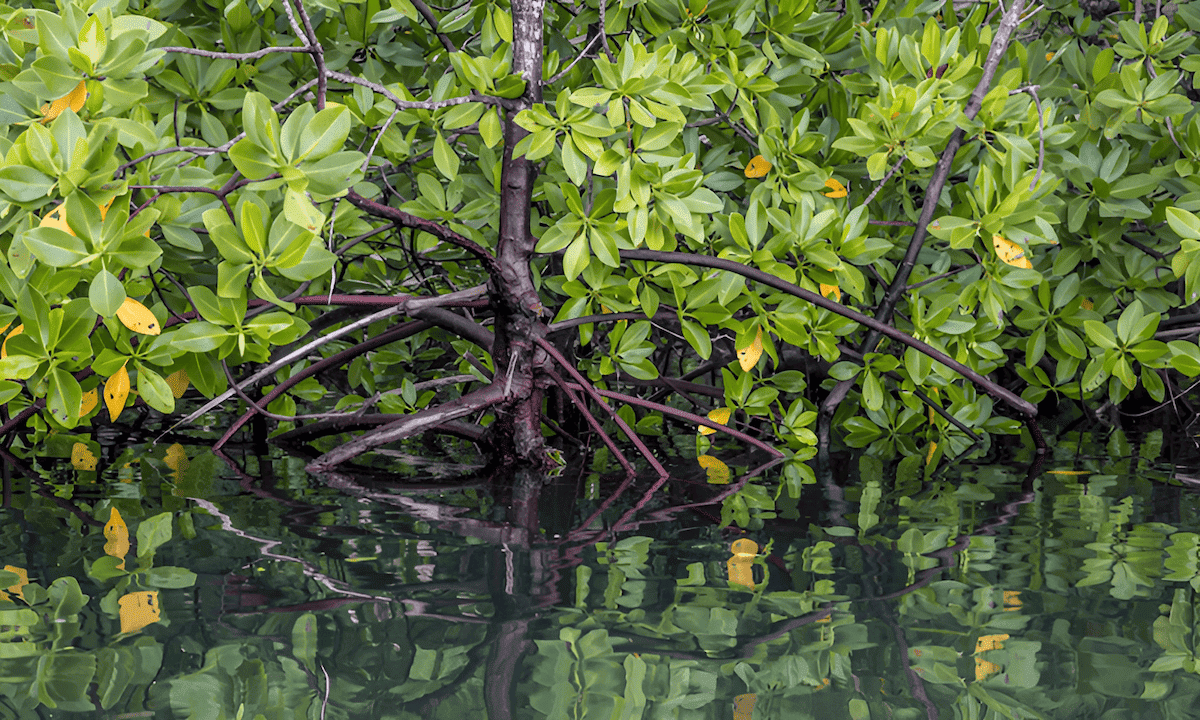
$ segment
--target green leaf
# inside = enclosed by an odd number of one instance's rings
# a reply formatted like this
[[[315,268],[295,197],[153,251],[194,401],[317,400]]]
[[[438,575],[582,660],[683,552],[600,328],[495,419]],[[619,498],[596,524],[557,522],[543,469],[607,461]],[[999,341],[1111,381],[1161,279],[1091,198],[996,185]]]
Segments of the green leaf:
[[[271,154],[247,138],[243,138],[232,146],[229,152],[230,159],[238,170],[250,180],[262,180],[279,171],[279,165]]]
[[[153,408],[165,414],[171,414],[175,408],[175,401],[169,385],[163,377],[140,362],[135,364],[138,372],[137,381],[137,390],[142,399]]]
[[[53,267],[69,267],[78,263],[89,255],[82,239],[56,228],[46,226],[30,229],[24,236],[24,245],[38,260]]]
[[[460,165],[460,161],[457,155],[439,132],[436,136],[433,151],[434,162],[439,171],[449,180],[454,180],[458,175]]]
[[[317,112],[301,132],[295,159],[314,161],[324,158],[339,150],[345,143],[351,128],[351,115],[348,109],[343,106],[324,109]]]
[[[120,280],[109,271],[102,269],[93,279],[89,288],[89,299],[92,309],[99,315],[106,318],[113,316],[126,300],[126,292]]]
[[[245,139],[248,145],[256,146],[265,153],[266,157],[273,161],[281,158],[279,119],[266,95],[256,92],[250,92],[244,97],[242,120],[244,129],[247,135]],[[243,170],[243,174],[252,177]]]
[[[147,564],[146,560],[152,558],[156,549],[172,539],[173,531],[173,512],[163,512],[142,521],[138,527],[137,534],[137,546],[139,565]]]
[[[46,198],[55,184],[55,180],[32,168],[22,165],[11,165],[0,169],[0,194],[10,202],[27,203]]]

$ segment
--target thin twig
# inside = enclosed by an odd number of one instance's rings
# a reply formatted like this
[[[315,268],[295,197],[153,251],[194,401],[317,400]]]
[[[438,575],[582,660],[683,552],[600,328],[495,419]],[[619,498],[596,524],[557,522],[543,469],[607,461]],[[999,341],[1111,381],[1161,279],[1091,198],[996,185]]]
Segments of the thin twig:
[[[214,51],[178,46],[156,48],[163,51],[194,55],[212,59],[251,60],[258,59],[273,53],[312,53],[309,47],[285,46],[274,46],[260,49],[256,51],[243,53],[234,53]]]
[[[457,48],[447,35],[439,30],[439,24],[437,19],[427,5],[421,0],[410,0],[412,4],[430,26],[446,50],[452,53],[457,52]]]
[[[864,206],[868,205],[876,196],[889,179],[893,176],[907,158],[907,154],[903,154],[885,175],[864,201],[862,204]]]

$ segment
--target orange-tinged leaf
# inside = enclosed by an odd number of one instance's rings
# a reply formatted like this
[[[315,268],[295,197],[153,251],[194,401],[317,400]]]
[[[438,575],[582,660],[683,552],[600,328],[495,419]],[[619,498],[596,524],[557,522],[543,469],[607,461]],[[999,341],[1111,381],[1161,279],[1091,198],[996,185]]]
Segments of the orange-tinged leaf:
[[[844,186],[835,179],[831,178],[825,182],[825,187],[830,188],[830,191],[823,193],[826,197],[833,198],[842,198],[846,197],[848,192],[845,186]]]
[[[180,369],[167,376],[166,381],[175,399],[180,399],[189,387],[190,379],[185,369]]]
[[[1011,266],[1027,269],[1032,269],[1032,264],[1025,254],[1025,251],[1018,245],[1006,239],[999,235],[993,235],[993,244],[996,254],[1002,261]]]
[[[751,178],[760,178],[765,176],[772,168],[772,164],[761,155],[755,155],[746,166],[744,172],[746,177]]]
[[[11,331],[2,343],[0,343],[0,359],[7,357],[7,342],[13,337],[22,333],[24,328],[23,324],[20,324]]]
[[[131,592],[118,599],[122,634],[137,632],[147,626],[160,620],[161,614],[157,590]]]
[[[24,600],[23,591],[23,587],[29,583],[28,570],[10,565],[6,565],[3,569],[18,575],[19,579],[17,583],[5,589]],[[0,591],[0,600],[7,601],[11,599],[7,592]]]
[[[110,420],[115,422],[123,409],[130,390],[130,378],[124,365],[105,382],[104,397],[105,403],[110,413]]]
[[[128,527],[116,507],[111,508],[110,517],[104,527],[104,534],[106,541],[104,548],[104,554],[117,558],[121,561],[117,567],[124,570],[124,559],[130,548]]]
[[[94,388],[83,393],[81,400],[80,411],[79,415],[81,418],[86,416],[98,405],[98,389]]]
[[[756,693],[749,693],[740,695],[734,697],[733,701],[734,705],[733,720],[751,720],[756,701]]]
[[[97,458],[84,442],[75,442],[72,447],[71,461],[74,469],[82,471],[95,471],[97,464]]]
[[[1089,310],[1094,310],[1094,305],[1093,301],[1089,298],[1084,298],[1081,302],[1080,309]]]
[[[83,108],[87,95],[85,81],[81,80],[73,90],[66,95],[42,106],[41,111],[43,117],[41,122],[45,124],[55,119],[69,107],[76,112]]]
[[[763,353],[763,336],[762,327],[759,325],[755,336],[748,347],[742,348],[737,350],[737,357],[740,365],[743,371],[747,372],[755,366]]]
[[[165,453],[164,459],[164,463],[177,474],[186,471],[189,463],[185,450],[182,445],[176,443],[168,447]]]
[[[714,410],[708,413],[708,419],[723,425],[727,425],[732,412],[730,408],[726,407],[722,407]],[[717,432],[713,428],[705,426],[699,426],[699,433],[703,435],[709,435]]]
[[[727,567],[730,583],[750,587],[754,587],[753,572],[753,563],[758,551],[758,546],[754,541],[747,538],[740,538],[731,544],[731,556],[727,563]]]
[[[831,297],[836,301],[841,302],[841,294],[840,287],[836,284],[827,284],[821,283],[819,286],[820,294],[827,298]]]
[[[120,308],[116,312],[118,319],[129,329],[135,332],[148,335],[160,335],[161,329],[157,319],[151,311],[138,301],[132,298],[126,297]]]
[[[1051,61],[1054,57],[1055,53],[1051,53],[1047,52],[1045,56],[1046,61]]]
[[[705,454],[697,457],[698,464],[706,470],[707,477],[709,484],[727,484],[731,476],[731,472],[727,465],[720,460],[712,456]]]

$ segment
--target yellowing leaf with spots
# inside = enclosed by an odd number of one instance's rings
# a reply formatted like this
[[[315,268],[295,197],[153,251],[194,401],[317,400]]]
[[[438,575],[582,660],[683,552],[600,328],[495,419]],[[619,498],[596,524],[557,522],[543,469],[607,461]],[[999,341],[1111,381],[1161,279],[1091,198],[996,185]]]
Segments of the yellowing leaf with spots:
[[[993,235],[993,246],[997,255],[1002,261],[1011,266],[1026,269],[1032,269],[1032,264],[1025,254],[1025,251],[1018,245],[1006,239],[999,235]]]
[[[975,651],[976,655],[981,652],[1003,648],[1003,641],[1009,638],[1009,634],[998,634],[994,635],[981,636],[977,641]],[[996,674],[1001,670],[997,664],[976,656],[975,661],[976,668],[975,672],[977,681],[981,681],[992,675]]]
[[[772,164],[761,155],[755,155],[746,166],[744,171],[746,178],[760,178],[765,176],[772,168]]]
[[[841,302],[841,292],[839,286],[835,284],[827,284],[821,283],[819,286],[820,294],[827,298],[831,297],[836,301]]]
[[[0,346],[0,359],[7,357],[7,344],[10,339],[22,333],[24,328],[23,324],[20,324],[11,331]]]
[[[29,583],[28,573],[26,569],[10,565],[6,565],[3,570],[16,574],[19,578],[17,583],[6,588],[7,592],[0,590],[0,600],[9,601],[12,600],[8,594],[9,591],[24,601],[23,587]]]
[[[847,188],[835,179],[831,178],[825,182],[825,186],[831,189],[827,192],[822,193],[827,197],[832,198],[842,198],[846,197],[848,193]]]
[[[124,365],[106,381],[104,392],[105,403],[110,413],[110,420],[115,422],[123,409],[130,390],[130,378]]]
[[[749,693],[740,695],[734,697],[733,701],[734,705],[733,720],[752,720],[753,712],[756,702],[756,693]]]
[[[71,461],[74,469],[82,471],[95,471],[97,464],[97,458],[85,443],[79,442],[75,442],[72,447]]]
[[[727,425],[732,412],[727,406],[722,408],[718,408],[708,413],[708,419],[723,425]],[[713,428],[705,426],[699,426],[699,433],[703,435],[711,435],[717,431]]]
[[[740,365],[743,371],[747,372],[755,366],[763,353],[763,334],[761,326],[758,327],[754,338],[747,347],[743,348],[737,350],[737,357]]]
[[[189,387],[190,379],[185,369],[180,369],[167,376],[166,381],[175,399],[180,399]]]
[[[89,414],[98,405],[98,392],[95,387],[90,390],[84,392],[81,398],[80,412],[79,415],[82,418]]]
[[[40,121],[45,124],[55,119],[69,107],[77,113],[84,105],[87,95],[85,81],[81,80],[73,90],[66,95],[42,106],[40,110],[43,117]]]
[[[135,332],[148,335],[159,335],[161,331],[158,321],[154,314],[140,302],[132,298],[126,297],[120,308],[116,312],[118,319],[129,329]]]
[[[1081,300],[1080,308],[1086,310],[1094,310],[1094,305],[1093,301],[1089,298],[1085,298]]]
[[[118,599],[120,621],[122,634],[137,632],[149,625],[159,621],[161,617],[161,612],[157,590],[131,592]]]
[[[105,554],[121,560],[117,567],[124,570],[125,564],[124,559],[130,548],[128,527],[117,509],[114,506],[111,510],[110,517],[104,527],[104,534],[106,541],[104,548]]]
[[[731,544],[731,556],[727,563],[727,567],[730,583],[750,587],[754,587],[753,572],[753,562],[758,552],[758,546],[754,541],[747,538],[740,538]]]
[[[48,227],[60,230],[69,234],[74,235],[66,222],[65,209],[65,203],[61,203],[42,217],[38,227]]]
[[[698,464],[706,470],[707,479],[710,484],[727,484],[731,476],[731,472],[727,465],[720,460],[712,456],[705,454],[697,457]]]

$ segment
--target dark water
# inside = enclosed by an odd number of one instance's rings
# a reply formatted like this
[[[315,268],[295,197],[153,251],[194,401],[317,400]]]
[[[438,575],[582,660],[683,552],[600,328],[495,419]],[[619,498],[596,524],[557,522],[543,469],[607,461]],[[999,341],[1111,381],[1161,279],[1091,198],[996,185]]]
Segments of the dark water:
[[[863,719],[908,718],[1200,718],[1195,590],[1200,589],[1200,499],[1192,471],[1163,462],[1161,432],[1130,441],[1118,430],[1060,437],[1051,456],[1031,473],[1028,454],[986,466],[958,463],[927,474],[922,457],[897,467],[871,458],[843,458],[793,499],[777,472],[735,484],[755,462],[728,460],[732,484],[688,461],[665,483],[641,479],[626,486],[596,471],[605,461],[571,470],[535,494],[523,485],[497,490],[450,456],[431,461],[392,456],[396,472],[321,480],[303,474],[303,459],[234,453],[226,461],[203,448],[146,444],[101,451],[96,471],[75,469],[65,444],[32,468],[8,464],[0,536],[0,589],[0,718],[72,717],[137,718],[548,718]]]

